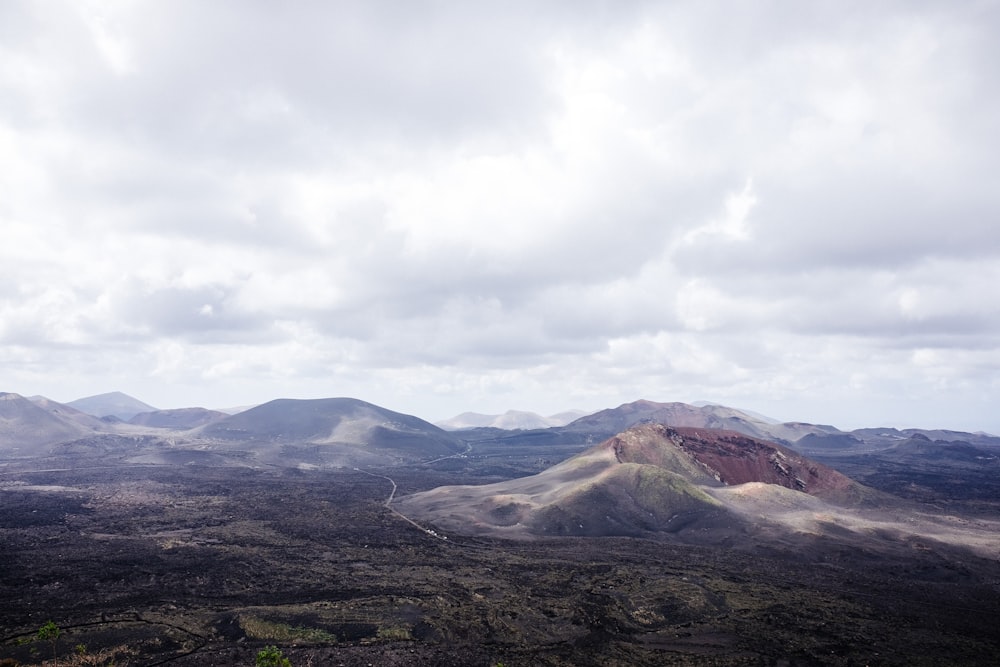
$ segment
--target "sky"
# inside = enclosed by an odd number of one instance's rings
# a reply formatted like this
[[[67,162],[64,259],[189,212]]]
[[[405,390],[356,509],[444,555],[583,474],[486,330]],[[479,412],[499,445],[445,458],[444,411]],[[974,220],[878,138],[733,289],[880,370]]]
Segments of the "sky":
[[[717,402],[782,419],[856,427],[890,426],[1000,431],[1000,2],[983,1],[517,2],[11,1],[0,6],[0,390],[64,401],[119,390],[158,407],[233,407],[275,399],[350,396],[435,421],[465,412],[596,410],[635,400]]]

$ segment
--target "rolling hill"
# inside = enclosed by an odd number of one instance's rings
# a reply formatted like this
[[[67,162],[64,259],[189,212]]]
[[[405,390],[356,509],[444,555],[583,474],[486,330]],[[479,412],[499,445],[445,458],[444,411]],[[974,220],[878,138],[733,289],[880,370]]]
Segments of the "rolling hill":
[[[0,393],[0,451],[6,456],[26,457],[44,455],[50,446],[92,435],[98,427],[99,421],[59,404],[43,399],[44,403],[40,404],[14,393]]]
[[[196,407],[153,411],[140,413],[129,419],[128,423],[134,425],[168,429],[184,430],[206,425],[230,416],[223,412]]]
[[[515,536],[685,534],[703,539],[707,530],[713,539],[743,532],[749,527],[738,499],[715,491],[752,483],[776,489],[771,495],[784,499],[801,497],[802,502],[855,505],[877,494],[832,469],[808,459],[785,447],[729,431],[672,427],[647,422],[631,428],[579,454],[536,475],[483,486],[442,487],[400,499],[397,506],[403,512],[456,532]]]
[[[715,404],[697,406],[679,402],[661,403],[645,400],[639,400],[604,410],[577,419],[563,428],[567,431],[602,435],[607,438],[632,426],[643,423],[661,423],[673,426],[730,430],[754,437],[789,444],[810,433],[838,432],[835,427],[800,423],[775,423],[771,420],[732,408]]]
[[[316,463],[347,465],[403,460],[416,461],[455,455],[465,450],[465,444],[461,439],[419,418],[399,413],[354,398],[329,398],[325,399],[277,399],[204,426],[200,430],[200,436],[234,447],[251,449],[278,463],[284,457],[302,457]]]
[[[123,393],[118,391],[86,397],[65,404],[85,413],[98,417],[104,417],[113,416],[123,421],[127,421],[139,413],[156,411],[156,408]]]

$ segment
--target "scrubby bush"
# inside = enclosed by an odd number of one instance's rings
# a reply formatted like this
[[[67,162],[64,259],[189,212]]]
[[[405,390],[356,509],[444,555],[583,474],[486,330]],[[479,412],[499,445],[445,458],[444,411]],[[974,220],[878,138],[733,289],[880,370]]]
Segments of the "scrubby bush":
[[[291,667],[290,659],[284,657],[280,649],[273,645],[267,646],[263,649],[259,651],[256,657],[256,667]]]
[[[53,652],[53,660],[57,660],[57,641],[62,632],[54,622],[50,620],[42,626],[37,633],[37,638],[42,641],[47,641],[51,643]]]

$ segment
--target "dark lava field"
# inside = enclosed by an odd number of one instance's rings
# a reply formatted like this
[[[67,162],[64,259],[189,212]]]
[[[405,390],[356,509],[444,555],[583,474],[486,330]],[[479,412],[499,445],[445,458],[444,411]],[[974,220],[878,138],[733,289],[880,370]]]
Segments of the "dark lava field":
[[[105,459],[58,458],[6,464],[0,477],[0,664],[177,666],[252,665],[260,648],[276,644],[293,665],[453,665],[457,666],[596,665],[995,665],[1000,649],[1000,563],[931,541],[887,550],[805,536],[771,543],[731,540],[724,546],[703,546],[643,538],[555,538],[516,541],[432,534],[407,521],[386,504],[395,484],[397,496],[448,484],[482,484],[536,472],[550,463],[524,451],[487,454],[479,453],[423,465],[360,470],[313,470],[207,465],[121,465]],[[49,619],[62,630],[55,644],[32,640]]]

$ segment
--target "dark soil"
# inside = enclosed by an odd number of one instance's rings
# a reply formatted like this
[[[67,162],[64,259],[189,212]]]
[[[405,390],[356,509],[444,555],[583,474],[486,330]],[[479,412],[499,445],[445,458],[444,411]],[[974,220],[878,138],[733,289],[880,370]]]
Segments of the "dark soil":
[[[358,471],[296,471],[190,466],[114,466],[31,472],[7,469],[0,477],[0,654],[26,664],[53,663],[50,644],[29,641],[50,618],[64,631],[55,648],[67,665],[78,643],[92,656],[120,649],[116,665],[253,665],[257,650],[277,644],[294,665],[671,665],[893,665],[994,664],[1000,648],[1000,564],[951,549],[902,546],[892,554],[822,540],[705,548],[637,538],[572,538],[517,542],[449,535],[443,541],[404,521],[383,504],[391,491],[390,480]],[[402,494],[446,484],[487,482],[546,463],[543,458],[506,461],[498,456],[479,461],[451,460],[430,468],[371,470],[394,479]]]

